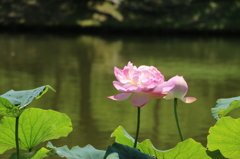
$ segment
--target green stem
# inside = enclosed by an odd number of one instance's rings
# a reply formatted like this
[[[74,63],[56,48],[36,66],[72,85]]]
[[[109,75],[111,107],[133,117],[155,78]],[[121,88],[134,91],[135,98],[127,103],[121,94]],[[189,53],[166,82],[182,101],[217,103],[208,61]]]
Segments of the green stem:
[[[140,107],[138,107],[137,119],[137,123],[136,134],[134,145],[133,147],[136,148],[137,144],[138,137],[139,133],[140,123]]]
[[[20,116],[18,116],[17,118],[16,116],[15,129],[15,137],[16,145],[17,155],[17,159],[20,159],[19,148],[19,142],[18,133],[19,119]]]
[[[177,107],[177,98],[174,98],[174,112],[177,126],[179,134],[181,141],[183,141],[184,140],[182,134],[180,127],[179,120],[178,121]]]

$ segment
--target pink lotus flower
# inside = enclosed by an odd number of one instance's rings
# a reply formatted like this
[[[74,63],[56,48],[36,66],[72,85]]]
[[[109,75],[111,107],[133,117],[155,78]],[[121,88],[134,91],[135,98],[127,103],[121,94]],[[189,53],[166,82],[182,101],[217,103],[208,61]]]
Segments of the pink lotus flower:
[[[167,99],[172,99],[177,98],[181,100],[186,103],[191,103],[195,101],[197,99],[193,97],[183,97],[187,94],[188,88],[188,86],[186,82],[182,76],[175,76],[170,79],[167,81],[174,83],[175,86],[170,90],[164,98]]]
[[[148,103],[150,98],[150,97],[159,98],[160,98],[166,95],[168,91],[172,89],[175,85],[171,82],[164,82],[164,77],[155,67],[151,66],[147,66],[143,65],[139,67],[133,66],[132,62],[128,62],[128,65],[123,68],[125,69],[122,70],[116,67],[114,67],[114,73],[118,81],[113,81],[113,84],[116,89],[123,93],[117,95],[109,96],[108,98],[115,100],[124,100],[128,98],[131,94],[133,94],[131,100],[133,105],[137,107],[141,107]]]

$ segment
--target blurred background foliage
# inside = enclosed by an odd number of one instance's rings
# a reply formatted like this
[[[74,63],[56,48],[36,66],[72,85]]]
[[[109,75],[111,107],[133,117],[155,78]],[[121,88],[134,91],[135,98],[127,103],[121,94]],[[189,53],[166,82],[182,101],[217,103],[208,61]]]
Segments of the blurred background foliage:
[[[172,30],[229,30],[239,30],[240,22],[240,0],[66,0],[0,0],[0,26],[8,26],[12,27],[17,26],[44,27],[60,26],[67,27],[91,27],[122,28],[144,29],[144,28]]]

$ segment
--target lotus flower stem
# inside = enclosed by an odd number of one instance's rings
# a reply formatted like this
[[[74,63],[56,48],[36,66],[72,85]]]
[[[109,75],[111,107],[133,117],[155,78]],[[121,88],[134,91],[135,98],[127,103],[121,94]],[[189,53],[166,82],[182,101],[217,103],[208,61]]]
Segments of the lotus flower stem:
[[[136,135],[134,143],[134,146],[132,147],[136,148],[137,144],[138,137],[139,133],[140,123],[140,108],[142,107],[137,107],[138,109],[137,118],[137,122]]]
[[[18,136],[19,132],[18,134],[19,130],[18,132],[19,121],[19,117],[20,117],[21,116],[16,117],[15,128],[15,137],[16,145],[17,155],[17,159],[20,159],[19,148],[19,140]]]
[[[183,141],[184,140],[182,134],[179,122],[178,118],[177,109],[177,98],[174,98],[174,112],[177,126],[179,134],[181,141]]]

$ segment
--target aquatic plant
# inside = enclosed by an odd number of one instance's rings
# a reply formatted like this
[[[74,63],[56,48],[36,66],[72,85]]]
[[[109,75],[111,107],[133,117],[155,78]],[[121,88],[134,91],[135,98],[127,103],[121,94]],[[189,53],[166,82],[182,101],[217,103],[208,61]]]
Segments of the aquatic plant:
[[[168,91],[166,96],[163,97],[166,99],[174,99],[174,113],[177,126],[177,127],[181,141],[185,140],[184,139],[181,130],[178,118],[177,108],[178,104],[178,99],[179,99],[185,103],[191,103],[195,101],[197,99],[193,97],[185,97],[186,93],[187,95],[188,87],[187,83],[182,76],[175,76],[170,79],[169,78],[169,82],[170,82],[174,83],[174,87],[169,91]]]
[[[155,67],[151,66],[147,66],[143,65],[139,67],[134,66],[131,62],[128,62],[128,65],[123,68],[125,69],[122,70],[116,67],[114,69],[114,73],[118,81],[113,81],[113,84],[116,89],[123,93],[112,96],[107,97],[114,100],[124,100],[128,98],[131,94],[133,94],[132,99],[132,104],[137,107],[138,107],[137,114],[137,122],[136,135],[134,145],[133,147],[136,148],[139,133],[140,125],[140,108],[148,103],[150,97],[160,98],[166,95],[167,92],[175,86],[172,82],[165,82],[164,80],[164,76]]]
[[[225,115],[239,107],[240,107],[240,97],[221,99],[217,100],[216,107],[211,110],[213,116],[217,121],[215,125],[209,129],[209,134],[207,137],[207,146],[205,147],[191,138],[184,140],[181,133],[176,111],[178,99],[186,103],[191,103],[197,99],[193,97],[185,97],[188,90],[188,85],[182,76],[175,76],[166,82],[164,81],[164,77],[154,66],[141,66],[137,68],[130,63],[122,70],[115,68],[115,75],[119,81],[113,83],[116,89],[123,93],[129,93],[128,97],[132,94],[135,100],[131,103],[139,109],[146,104],[149,100],[134,97],[135,94],[142,93],[148,98],[153,97],[152,94],[156,94],[158,98],[162,97],[174,100],[174,112],[181,140],[174,148],[167,150],[159,150],[153,146],[152,142],[148,139],[141,142],[137,142],[137,136],[133,139],[121,125],[110,135],[115,138],[115,142],[105,150],[97,150],[92,145],[88,145],[82,148],[78,146],[69,149],[68,146],[56,147],[49,141],[45,147],[36,148],[39,143],[53,139],[57,139],[60,137],[66,137],[72,130],[72,126],[70,118],[65,114],[52,110],[45,110],[37,108],[27,108],[33,100],[42,97],[51,87],[47,85],[30,90],[18,91],[11,90],[5,93],[0,96],[0,115],[4,116],[0,121],[0,155],[9,150],[16,147],[16,152],[11,155],[9,159],[40,159],[55,156],[64,157],[70,159],[157,159],[187,158],[190,159],[221,159],[228,158],[237,159],[240,155],[240,128],[240,118],[234,119]],[[138,111],[138,129],[137,133],[139,133],[140,119],[140,111]],[[121,97],[115,95],[115,97],[111,96],[110,98],[119,100]],[[29,152],[20,152],[20,150],[26,150]],[[157,80],[158,76],[161,79]]]
[[[164,80],[164,76],[155,67],[151,66],[147,66],[143,65],[139,67],[134,66],[131,62],[128,62],[128,65],[123,68],[125,69],[122,70],[116,67],[114,69],[114,73],[118,81],[113,81],[113,84],[116,89],[123,93],[112,96],[107,97],[114,100],[124,100],[128,98],[129,96],[133,94],[132,99],[132,105],[136,106],[137,107],[141,107],[148,103],[151,96],[152,97],[157,98],[161,98],[166,95],[167,92],[175,86],[172,82],[165,82]]]

